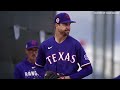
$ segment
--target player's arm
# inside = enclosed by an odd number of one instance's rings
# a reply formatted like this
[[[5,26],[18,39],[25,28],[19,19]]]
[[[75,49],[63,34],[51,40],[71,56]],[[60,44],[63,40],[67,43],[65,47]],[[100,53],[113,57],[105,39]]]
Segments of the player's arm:
[[[69,76],[70,78],[75,79],[81,79],[91,74],[92,74],[93,71],[92,66],[83,48],[81,45],[77,44],[76,46],[77,50],[77,58],[79,65],[80,63],[81,70],[78,72]]]
[[[69,76],[71,79],[81,79],[91,74],[92,74],[92,70],[93,72],[92,67],[90,63],[89,65],[87,65],[83,67],[82,68],[79,72],[76,73]]]
[[[40,48],[39,46],[38,54],[35,64],[37,67],[44,67],[44,66],[46,62],[45,53],[44,52],[44,48],[42,44],[41,44]]]
[[[37,66],[36,69],[37,73],[41,76],[41,79],[44,79],[44,76],[45,72],[44,67],[41,67]]]
[[[18,66],[16,64],[14,71],[14,79],[23,79],[22,74],[20,71]]]
[[[73,74],[68,76],[63,76],[57,79],[81,79],[91,74],[92,72],[92,67],[90,63],[89,65],[87,65],[83,67],[82,68],[79,72]]]
[[[39,46],[38,54],[35,64],[37,68],[37,70],[40,76],[41,75],[43,78],[45,73],[44,66],[46,62],[46,60],[44,52],[44,48],[42,44],[41,44],[40,48]]]

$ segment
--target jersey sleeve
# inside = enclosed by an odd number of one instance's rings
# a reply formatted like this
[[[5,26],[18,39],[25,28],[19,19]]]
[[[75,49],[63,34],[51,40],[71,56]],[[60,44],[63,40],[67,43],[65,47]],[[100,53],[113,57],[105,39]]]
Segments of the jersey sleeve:
[[[45,56],[44,49],[43,45],[41,44],[40,48],[39,46],[38,54],[35,64],[36,65],[42,67],[45,65],[46,60]]]
[[[23,78],[20,71],[18,66],[16,64],[14,71],[14,79],[22,79]]]
[[[93,72],[92,67],[90,61],[87,56],[85,51],[84,50],[84,49],[79,42],[78,44],[77,42],[76,50],[77,48],[76,52],[77,58],[78,61],[77,61],[80,65],[80,66],[82,69],[78,72],[70,75],[70,78],[73,79],[81,79],[89,75]]]
[[[87,65],[91,64],[89,59],[84,49],[79,42],[77,45],[77,59],[79,63],[81,68]]]

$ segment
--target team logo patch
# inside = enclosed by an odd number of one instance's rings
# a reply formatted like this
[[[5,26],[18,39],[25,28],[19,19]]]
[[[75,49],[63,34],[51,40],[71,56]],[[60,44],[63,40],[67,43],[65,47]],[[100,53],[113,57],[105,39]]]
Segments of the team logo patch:
[[[85,53],[84,58],[85,60],[89,60],[89,59]]]
[[[56,18],[56,23],[59,23],[60,19],[58,18]]]

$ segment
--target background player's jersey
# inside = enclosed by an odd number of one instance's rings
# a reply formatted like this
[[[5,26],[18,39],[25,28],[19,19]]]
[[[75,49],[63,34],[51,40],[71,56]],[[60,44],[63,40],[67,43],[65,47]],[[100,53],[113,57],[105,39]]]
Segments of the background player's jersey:
[[[79,68],[78,63],[79,63],[81,67],[85,67],[83,66],[90,64],[90,62],[83,48],[78,41],[73,38],[70,36],[69,36],[61,43],[60,44],[56,42],[54,36],[45,41],[41,44],[38,52],[38,56],[37,58],[36,65],[38,65],[45,66],[45,70],[51,70],[59,73],[63,73],[65,75],[70,75],[77,72],[78,68]],[[45,64],[46,63],[48,64]]]
[[[37,67],[33,64],[29,62],[25,59],[27,59],[26,57],[24,60],[15,66],[14,77],[16,79],[42,79],[42,75],[41,77],[40,74],[41,70],[40,72],[41,69],[37,69]],[[39,70],[40,71],[38,71],[38,70]],[[39,75],[38,73],[39,72]]]

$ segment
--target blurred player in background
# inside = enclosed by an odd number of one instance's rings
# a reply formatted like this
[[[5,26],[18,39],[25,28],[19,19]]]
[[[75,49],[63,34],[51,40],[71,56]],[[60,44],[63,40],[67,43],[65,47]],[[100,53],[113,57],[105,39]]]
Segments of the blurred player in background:
[[[27,42],[26,45],[25,51],[26,55],[26,57],[19,63],[15,66],[14,74],[14,78],[17,79],[42,79],[41,69],[37,69],[36,65],[35,64],[36,58],[38,54],[38,47],[39,45],[37,41],[35,40],[31,40]]]
[[[62,75],[59,79],[81,79],[91,74],[92,74],[92,67],[90,62],[86,54],[86,53],[80,43],[75,39],[69,35],[70,31],[70,27],[71,23],[75,23],[75,21],[72,21],[67,13],[60,13],[56,15],[54,20],[55,26],[55,31],[54,36],[51,37],[42,43],[40,46],[38,53],[37,62],[36,60],[35,64],[40,67],[44,67],[45,71],[53,71]],[[77,71],[79,67],[78,64],[79,63],[81,68],[83,68],[79,71]]]

